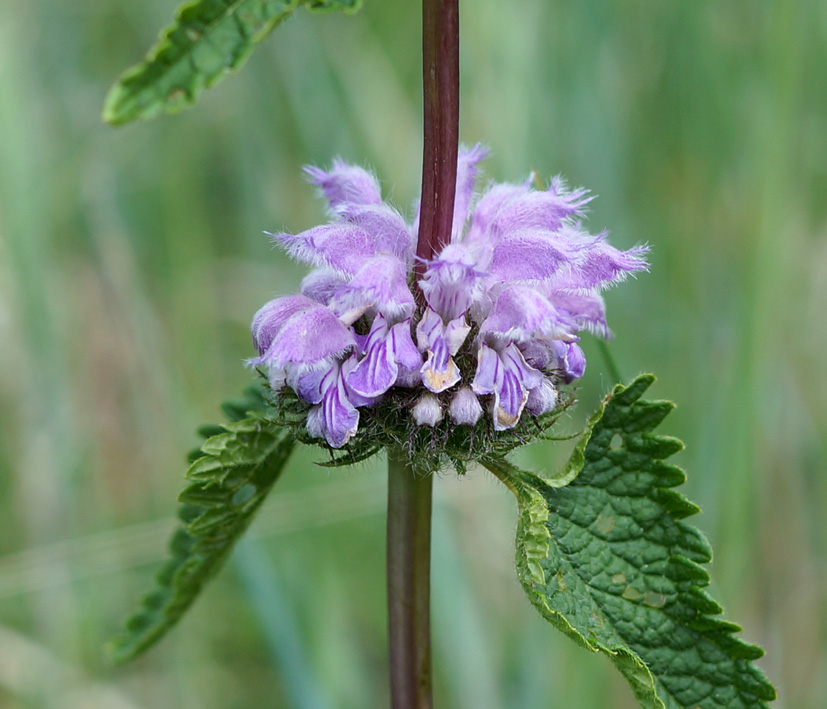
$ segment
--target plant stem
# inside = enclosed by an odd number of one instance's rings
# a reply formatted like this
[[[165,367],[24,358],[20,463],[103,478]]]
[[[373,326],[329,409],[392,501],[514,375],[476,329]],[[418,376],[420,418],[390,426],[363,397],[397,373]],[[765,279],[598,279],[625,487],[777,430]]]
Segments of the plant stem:
[[[450,240],[452,228],[457,166],[459,119],[459,19],[458,0],[423,0],[423,74],[424,130],[423,171],[418,239],[416,255],[421,259],[430,260]],[[420,261],[416,267],[418,280],[424,274],[424,264]]]
[[[391,694],[391,709],[430,709],[432,705],[431,652],[430,641],[430,567],[431,519],[433,476],[417,474],[411,467],[401,448],[388,448],[387,576]]]
[[[432,475],[417,475],[398,446],[388,449],[387,574],[391,691],[391,709],[432,709],[432,696],[430,629],[430,568]],[[424,262],[432,259],[451,238],[456,185],[459,119],[459,31],[458,0],[423,0],[423,83],[424,129],[423,172],[417,250],[416,278],[421,280],[426,267]]]

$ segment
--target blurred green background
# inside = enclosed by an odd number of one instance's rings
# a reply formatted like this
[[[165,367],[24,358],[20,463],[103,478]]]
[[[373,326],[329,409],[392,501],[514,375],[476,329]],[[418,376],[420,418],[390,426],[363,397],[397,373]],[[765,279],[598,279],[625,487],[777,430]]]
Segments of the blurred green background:
[[[322,470],[308,451],[296,458],[233,559],[173,635],[142,659],[124,668],[108,668],[100,650],[133,607],[162,557],[195,426],[219,419],[217,402],[236,395],[252,378],[241,362],[251,351],[247,323],[264,300],[296,289],[304,270],[275,251],[261,230],[303,230],[323,219],[323,206],[300,176],[301,164],[328,164],[334,155],[375,167],[388,194],[407,213],[418,191],[421,155],[419,3],[369,0],[355,17],[298,14],[254,53],[248,65],[180,115],[114,130],[98,121],[103,96],[120,71],[141,58],[175,9],[169,0],[0,2],[0,470],[0,707],[361,709],[387,706],[384,601],[384,481],[381,460],[350,470]],[[827,394],[827,4],[820,0],[700,0],[696,2],[479,0],[462,4],[462,140],[489,144],[486,178],[515,181],[533,168],[546,177],[558,172],[598,193],[588,223],[593,232],[609,227],[615,245],[652,244],[652,271],[607,295],[614,353],[625,376],[652,370],[660,377],[651,394],[680,403],[663,428],[688,444],[676,461],[688,470],[687,494],[705,509],[695,520],[714,542],[713,591],[749,639],[768,649],[762,665],[782,692],[778,706],[821,708],[827,691],[827,625],[825,591]],[[446,474],[436,482],[433,605],[437,707],[454,709],[633,707],[632,695],[606,659],[589,655],[535,617],[512,572],[515,503],[489,474],[477,470],[462,480]],[[611,384],[593,343],[586,343],[590,361],[577,410],[562,428],[573,432]],[[531,466],[555,465],[567,452],[565,443],[523,454]]]

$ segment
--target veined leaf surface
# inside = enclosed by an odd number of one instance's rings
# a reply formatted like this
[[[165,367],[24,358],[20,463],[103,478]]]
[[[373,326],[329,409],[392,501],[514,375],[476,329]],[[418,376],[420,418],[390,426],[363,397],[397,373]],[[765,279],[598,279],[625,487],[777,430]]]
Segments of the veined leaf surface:
[[[243,400],[228,402],[223,407],[231,421],[222,425],[220,433],[212,426],[202,430],[210,436],[194,454],[186,476],[192,483],[181,493],[179,515],[181,522],[170,542],[171,557],[157,573],[156,588],[143,598],[140,610],[128,619],[125,630],[110,643],[108,650],[114,662],[125,662],[142,653],[163,637],[178,621],[196,598],[204,586],[222,567],[232,548],[247,528],[273,485],[280,476],[294,445],[294,439],[287,428],[278,427],[264,417],[265,403],[260,389],[251,389]]]
[[[559,487],[535,474],[519,470],[502,459],[484,460],[485,465],[516,494],[520,511],[517,538],[517,566],[519,578],[531,602],[546,619],[585,648],[607,654],[629,682],[637,699],[646,709],[764,707],[777,693],[753,661],[763,655],[762,649],[734,637],[741,628],[717,617],[723,610],[704,590],[710,579],[703,565],[711,560],[711,548],[701,533],[681,520],[700,510],[673,488],[686,480],[682,470],[663,461],[684,446],[679,440],[652,432],[674,406],[670,403],[639,400],[655,377],[643,374],[627,386],[616,386],[583,434],[588,441],[577,470],[568,469],[569,485]]]
[[[202,90],[212,86],[229,73],[241,67],[257,44],[298,7],[304,4],[310,10],[355,12],[361,6],[361,0],[196,0],[179,8],[174,23],[163,31],[159,41],[149,52],[144,61],[126,71],[110,91],[104,103],[103,117],[108,123],[119,124],[152,117],[162,110],[173,114],[193,104]]]

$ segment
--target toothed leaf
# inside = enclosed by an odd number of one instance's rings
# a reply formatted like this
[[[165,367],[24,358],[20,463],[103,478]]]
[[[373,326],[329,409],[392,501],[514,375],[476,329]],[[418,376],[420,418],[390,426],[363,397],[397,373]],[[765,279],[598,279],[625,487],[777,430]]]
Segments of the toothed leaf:
[[[652,432],[674,406],[668,402],[650,402],[639,399],[655,377],[643,374],[626,387],[617,385],[588,424],[584,449],[577,448],[566,476],[572,480],[562,488],[539,475],[519,470],[501,458],[484,460],[484,464],[512,490],[518,499],[517,570],[521,582],[531,602],[546,619],[585,648],[608,655],[628,681],[641,705],[648,709],[765,707],[777,693],[754,662],[764,651],[735,637],[740,627],[716,617],[723,609],[705,593],[710,577],[702,565],[711,561],[711,548],[701,533],[681,520],[700,510],[673,488],[685,480],[684,472],[662,461],[683,447],[679,440]]]
[[[103,117],[108,123],[119,124],[152,117],[161,111],[175,113],[193,104],[202,90],[211,87],[228,74],[240,68],[253,50],[275,27],[302,4],[315,11],[357,11],[362,0],[197,0],[179,7],[174,23],[163,31],[159,41],[149,52],[144,61],[127,70],[109,92],[104,104]]]
[[[225,404],[223,408],[231,420],[220,427],[220,433],[213,427],[201,429],[212,434],[194,455],[186,476],[191,482],[180,495],[179,524],[168,546],[171,556],[156,575],[156,588],[143,598],[140,610],[127,620],[125,630],[109,644],[108,650],[113,661],[120,663],[138,656],[157,642],[175,625],[196,598],[206,583],[219,571],[234,545],[247,528],[261,504],[280,475],[295,443],[289,429],[275,425],[265,417],[266,404],[260,389],[251,388],[243,399]]]

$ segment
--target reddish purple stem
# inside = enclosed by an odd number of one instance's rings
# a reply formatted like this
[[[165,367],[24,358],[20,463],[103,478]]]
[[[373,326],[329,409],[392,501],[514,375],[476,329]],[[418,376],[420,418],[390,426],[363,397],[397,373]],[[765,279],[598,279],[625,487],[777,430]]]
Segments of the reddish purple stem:
[[[388,450],[387,586],[388,600],[391,701],[391,709],[432,709],[432,676],[430,630],[430,570],[432,493],[433,475],[416,473],[409,464],[405,449],[398,447]]]
[[[424,133],[423,171],[418,241],[416,254],[420,259],[429,260],[450,240],[453,218],[458,150],[459,112],[459,21],[458,0],[423,0],[423,65]],[[417,266],[418,279],[425,271],[421,261]]]
[[[387,555],[391,705],[393,709],[432,709],[432,692],[430,633],[430,551],[432,476],[417,475],[400,447],[388,450],[389,481]],[[423,60],[424,138],[423,172],[416,268],[417,281],[423,276],[426,267],[423,261],[431,260],[451,238],[455,197],[458,150],[459,86],[459,33],[458,0],[423,0]]]

